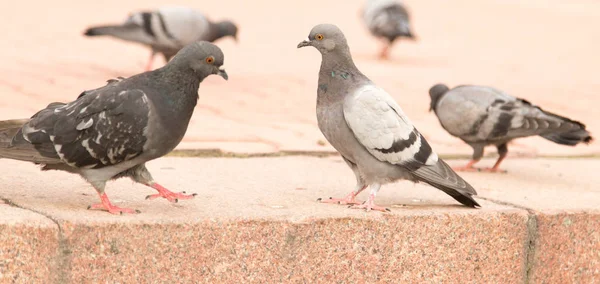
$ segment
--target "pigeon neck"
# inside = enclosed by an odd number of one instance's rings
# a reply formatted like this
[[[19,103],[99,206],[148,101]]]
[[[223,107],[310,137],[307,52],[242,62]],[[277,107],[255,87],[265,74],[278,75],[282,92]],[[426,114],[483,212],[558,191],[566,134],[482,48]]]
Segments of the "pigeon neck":
[[[344,98],[345,92],[338,90],[343,90],[351,85],[359,84],[367,79],[357,68],[348,52],[346,53],[323,53],[321,66],[319,74],[317,104],[326,104],[336,102]]]
[[[346,80],[351,77],[362,76],[362,74],[357,68],[354,63],[348,51],[348,52],[330,52],[322,54],[322,61],[320,71],[320,78],[325,79],[328,81],[338,79]]]
[[[429,111],[434,111],[434,113],[437,113],[437,104],[443,95],[444,94],[437,96],[432,96],[431,98],[430,107]]]
[[[443,89],[441,86],[439,89],[434,89],[430,90],[430,107],[429,111],[434,111],[434,113],[437,113],[437,105],[439,101],[443,98],[448,91],[449,89],[443,85]]]
[[[176,68],[164,68],[161,73],[162,79],[170,85],[170,92],[163,94],[163,103],[155,106],[159,108],[165,107],[165,110],[171,110],[174,112],[169,115],[178,115],[190,116],[197,103],[199,85],[202,80],[192,69],[184,70],[180,70]]]

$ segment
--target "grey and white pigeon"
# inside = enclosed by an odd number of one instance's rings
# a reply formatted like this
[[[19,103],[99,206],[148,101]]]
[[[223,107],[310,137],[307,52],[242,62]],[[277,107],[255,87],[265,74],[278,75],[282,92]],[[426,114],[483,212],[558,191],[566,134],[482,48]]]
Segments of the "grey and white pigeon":
[[[495,172],[499,171],[499,165],[506,156],[508,151],[507,143],[516,138],[532,136],[539,136],[559,144],[574,146],[581,142],[588,143],[593,140],[584,124],[559,115],[548,112],[523,99],[511,96],[500,90],[491,87],[472,85],[463,85],[450,89],[445,84],[436,84],[430,88],[429,93],[431,99],[430,110],[434,111],[444,129],[454,136],[459,138],[471,146],[474,151],[472,159],[466,166],[454,169],[465,171],[488,171]],[[496,145],[499,157],[494,166],[488,169],[479,169],[472,167],[483,157],[484,149],[488,145]]]
[[[151,47],[151,54],[146,69],[147,71],[151,70],[153,59],[156,53],[160,53],[164,56],[165,61],[169,61],[181,48],[197,41],[205,41],[212,42],[226,36],[232,36],[237,42],[237,35],[238,27],[232,22],[227,20],[218,22],[212,22],[203,14],[191,8],[179,6],[165,6],[153,11],[140,11],[130,14],[124,23],[117,25],[112,25],[92,27],[85,31],[85,36],[110,36],[127,41],[139,43]]]
[[[308,39],[298,44],[298,48],[309,46],[315,47],[322,55],[322,61],[319,73],[316,111],[319,128],[329,142],[340,154],[356,176],[357,182],[356,189],[344,198],[324,200],[328,203],[354,204],[353,208],[384,211],[388,209],[375,205],[374,200],[381,185],[398,180],[409,180],[415,182],[425,182],[443,191],[464,205],[471,207],[480,206],[471,196],[477,194],[473,187],[456,174],[443,160],[439,158],[392,97],[385,91],[360,72],[353,62],[345,36],[337,26],[329,24],[316,25],[311,31]],[[370,184],[370,196],[364,204],[358,206],[355,197]]]
[[[89,206],[94,209],[104,209],[113,214],[137,212],[131,209],[114,206],[109,200],[104,189],[108,180],[126,177],[157,190],[158,194],[148,196],[149,199],[163,197],[170,201],[193,198],[194,194],[174,193],[155,182],[145,166],[146,162],[163,156],[175,148],[183,138],[198,98],[199,83],[211,74],[217,74],[227,79],[227,73],[219,67],[224,64],[224,55],[218,47],[208,42],[196,42],[185,47],[165,66],[156,70],[117,80],[109,80],[107,85],[93,90],[84,91],[77,99],[69,103],[53,102],[27,120],[0,121],[0,157],[32,162],[42,165],[42,170],[62,170],[80,175],[94,187],[100,196],[101,203]]]
[[[396,40],[403,37],[413,40],[416,39],[411,30],[409,19],[409,14],[403,3],[397,0],[367,0],[365,7],[363,9],[363,20],[371,34],[377,38],[381,38],[386,41],[385,44],[380,53],[380,58],[385,59],[389,57],[389,50]]]

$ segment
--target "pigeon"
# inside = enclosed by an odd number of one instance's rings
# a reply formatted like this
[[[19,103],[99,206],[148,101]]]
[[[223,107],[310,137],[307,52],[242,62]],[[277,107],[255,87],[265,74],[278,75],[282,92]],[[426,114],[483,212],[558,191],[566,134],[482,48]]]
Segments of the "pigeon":
[[[391,96],[359,71],[352,59],[348,44],[343,33],[337,26],[330,24],[321,24],[314,27],[306,40],[299,43],[298,48],[309,46],[315,47],[323,56],[318,80],[316,113],[319,128],[325,137],[338,152],[354,173],[357,181],[356,188],[344,198],[332,198],[322,201],[328,203],[353,204],[352,208],[385,211],[389,210],[375,204],[374,199],[382,184],[400,180],[426,183],[443,191],[464,205],[471,207],[480,206],[471,196],[477,194],[474,188],[460,177],[437,155]],[[366,202],[359,204],[354,198],[369,185],[371,194]]]
[[[465,166],[454,169],[461,171],[476,171],[499,172],[499,166],[508,153],[507,143],[516,138],[538,135],[553,142],[563,145],[574,146],[582,142],[589,143],[593,140],[584,124],[559,115],[548,112],[524,99],[513,97],[502,91],[488,86],[468,85],[460,85],[450,90],[445,84],[436,84],[430,88],[429,93],[431,100],[429,109],[434,111],[444,129],[452,135],[459,138],[471,146],[474,150],[472,160]],[[488,145],[496,145],[499,157],[493,168],[480,169],[473,167],[483,156],[484,148]]]
[[[108,180],[126,177],[157,190],[159,194],[149,195],[147,199],[162,197],[172,202],[193,198],[196,194],[174,193],[155,182],[145,166],[146,162],[163,156],[175,148],[183,138],[197,101],[200,82],[211,74],[218,74],[227,80],[227,73],[221,67],[224,62],[224,55],[218,47],[208,42],[197,42],[184,47],[171,61],[161,68],[130,77],[110,80],[105,86],[82,92],[76,100],[68,103],[52,102],[29,119],[4,121],[0,122],[0,157],[31,162],[40,165],[42,170],[60,170],[80,175],[95,188],[100,197],[101,203],[89,206],[89,209],[102,209],[114,214],[140,213],[133,209],[117,207],[110,202],[105,191],[105,185]]]
[[[411,30],[408,11],[400,1],[394,0],[367,0],[367,1],[362,14],[364,22],[373,36],[387,41],[384,46],[379,55],[380,59],[387,59],[389,55],[389,50],[395,41],[399,38],[404,37],[413,40],[417,39],[416,38]]]
[[[125,22],[119,25],[112,25],[92,27],[86,30],[84,34],[87,36],[103,36],[107,35],[127,41],[135,42],[151,47],[151,54],[149,60],[146,66],[146,71],[151,70],[154,57],[156,53],[161,53],[167,62],[182,48],[193,42],[200,41],[214,42],[216,40],[226,36],[232,36],[237,42],[237,35],[238,27],[232,22],[227,20],[219,22],[212,22],[206,16],[199,12],[188,7],[176,6],[166,6],[153,11],[141,11],[135,12],[129,15]]]

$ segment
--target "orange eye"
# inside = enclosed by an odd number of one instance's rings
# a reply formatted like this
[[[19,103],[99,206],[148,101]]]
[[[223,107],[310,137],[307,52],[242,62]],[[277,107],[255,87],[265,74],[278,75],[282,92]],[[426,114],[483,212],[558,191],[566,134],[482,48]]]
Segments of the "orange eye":
[[[205,61],[205,62],[209,64],[213,64],[215,59],[214,58],[213,56],[210,56],[206,58]]]
[[[325,37],[321,34],[317,34],[315,37],[315,39],[320,40],[321,40]]]

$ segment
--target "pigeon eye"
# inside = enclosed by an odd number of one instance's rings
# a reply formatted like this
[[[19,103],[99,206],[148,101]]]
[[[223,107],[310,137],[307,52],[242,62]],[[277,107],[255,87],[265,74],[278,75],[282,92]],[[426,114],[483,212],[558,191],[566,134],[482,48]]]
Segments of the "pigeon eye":
[[[319,41],[323,39],[325,37],[321,34],[317,34],[315,37],[315,39],[319,40]]]
[[[206,58],[205,61],[205,62],[209,64],[213,64],[215,59],[214,58],[213,56],[210,56]]]

